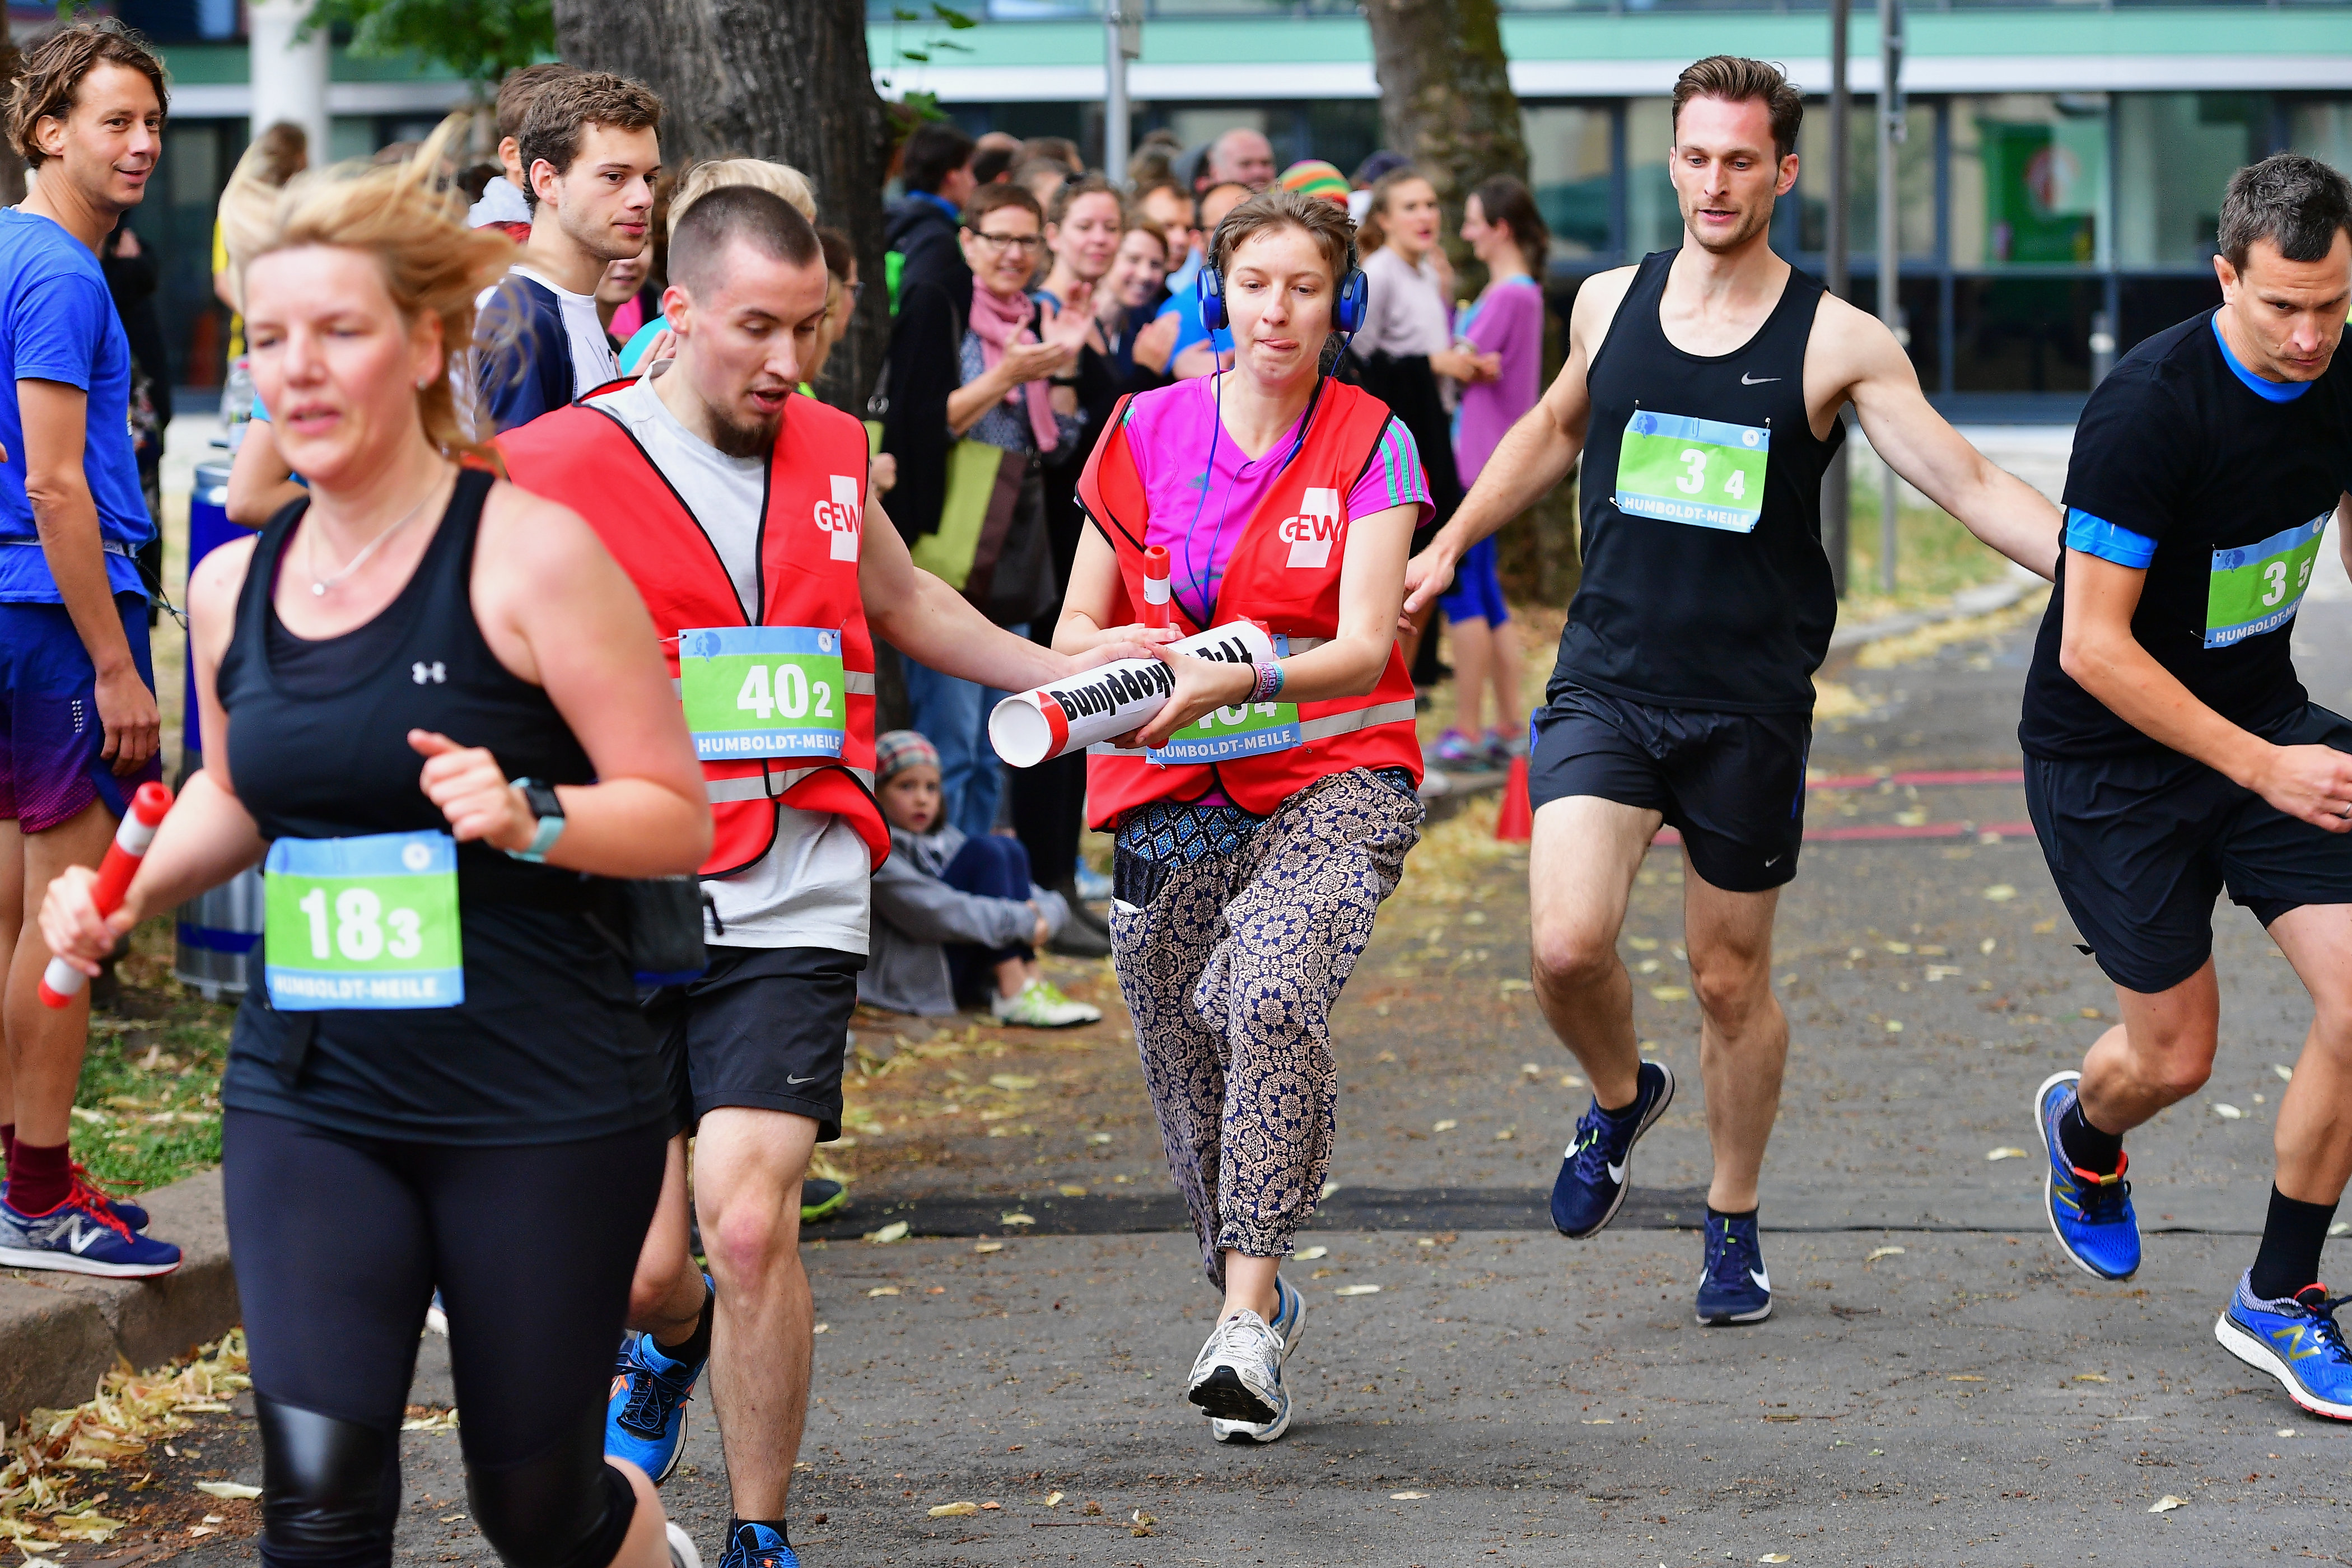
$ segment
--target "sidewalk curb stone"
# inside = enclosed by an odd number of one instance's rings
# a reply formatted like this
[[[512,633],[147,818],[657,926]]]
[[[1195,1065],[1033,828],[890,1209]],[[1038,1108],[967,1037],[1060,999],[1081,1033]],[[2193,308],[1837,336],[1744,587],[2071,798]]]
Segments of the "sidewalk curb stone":
[[[12,1426],[34,1407],[64,1408],[87,1401],[119,1355],[141,1369],[160,1365],[223,1333],[240,1320],[240,1308],[228,1253],[219,1172],[213,1171],[141,1195],[152,1216],[149,1233],[183,1247],[184,1263],[174,1274],[152,1281],[107,1279],[71,1274],[19,1269],[0,1270],[0,1426]]]

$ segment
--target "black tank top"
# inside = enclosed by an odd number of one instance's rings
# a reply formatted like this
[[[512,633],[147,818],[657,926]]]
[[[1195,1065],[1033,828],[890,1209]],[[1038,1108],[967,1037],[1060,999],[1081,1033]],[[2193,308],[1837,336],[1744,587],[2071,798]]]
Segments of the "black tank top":
[[[1580,481],[1583,573],[1560,643],[1559,678],[1621,697],[1674,707],[1739,712],[1811,712],[1811,673],[1823,660],[1837,613],[1832,577],[1819,539],[1822,476],[1845,437],[1840,423],[1825,441],[1811,434],[1803,389],[1805,351],[1823,287],[1793,268],[1776,307],[1748,343],[1727,355],[1702,358],[1675,348],[1660,327],[1659,308],[1675,251],[1645,257],[1587,374],[1592,410]]]
[[[464,1144],[556,1142],[604,1136],[663,1120],[667,1108],[655,1037],[639,1015],[628,966],[589,921],[611,912],[614,886],[466,843],[457,850],[466,1002],[452,1009],[279,1013],[268,1005],[257,945],[222,1089],[223,1103],[372,1137]],[[272,589],[307,500],[295,500],[263,531],[247,570],[217,683],[229,721],[228,760],[238,795],[265,837],[329,838],[447,827],[445,816],[418,788],[423,760],[405,742],[412,727],[490,748],[508,776],[585,784],[594,777],[588,757],[543,690],[509,673],[485,641],[469,604],[475,542],[490,475],[467,469],[410,580],[378,617],[338,638],[295,639],[277,618]]]

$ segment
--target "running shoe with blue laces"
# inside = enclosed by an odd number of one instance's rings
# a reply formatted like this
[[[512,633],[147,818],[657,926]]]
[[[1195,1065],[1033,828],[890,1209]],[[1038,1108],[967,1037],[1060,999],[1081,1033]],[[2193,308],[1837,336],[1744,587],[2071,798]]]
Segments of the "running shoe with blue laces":
[[[1277,1310],[1268,1326],[1281,1344],[1280,1357],[1286,1365],[1286,1359],[1303,1336],[1303,1322],[1306,1311],[1303,1296],[1286,1280],[1276,1277]],[[1285,1435],[1291,1421],[1292,1405],[1286,1392],[1280,1413],[1274,1422],[1259,1423],[1212,1417],[1212,1433],[1216,1441],[1226,1443],[1271,1443]]]
[[[1616,1114],[1603,1111],[1595,1099],[1579,1123],[1553,1189],[1550,1209],[1555,1228],[1570,1238],[1586,1238],[1606,1226],[1617,1215],[1630,1188],[1631,1160],[1633,1145],[1657,1121],[1674,1099],[1675,1085],[1672,1070],[1662,1062],[1643,1061],[1639,1068],[1636,1098],[1631,1106]]]
[[[2310,1414],[2352,1422],[2352,1352],[2333,1314],[2352,1298],[2329,1298],[2323,1284],[2309,1285],[2291,1299],[2263,1300],[2252,1295],[2249,1275],[2241,1279],[2225,1311],[2216,1321],[2215,1338],[2241,1361],[2278,1379],[2294,1404]]]
[[[2062,1145],[2058,1131],[2062,1118],[2078,1098],[2079,1072],[2070,1069],[2053,1074],[2043,1081],[2035,1096],[2036,1121],[2045,1149],[2045,1208],[2054,1236],[2072,1260],[2092,1276],[2111,1281],[2130,1279],[2141,1263],[2141,1244],[2126,1180],[2128,1160],[2119,1155],[2116,1172],[2105,1175],[2073,1166]]]
[[[149,1278],[170,1274],[182,1265],[181,1248],[134,1232],[97,1189],[78,1184],[65,1201],[42,1215],[26,1215],[0,1201],[0,1266],[70,1272],[110,1278]]]
[[[766,1526],[740,1521],[730,1532],[729,1542],[720,1561],[719,1568],[799,1568],[799,1558],[782,1535]]]
[[[667,1479],[679,1462],[688,1426],[687,1405],[706,1361],[684,1362],[670,1357],[647,1332],[628,1335],[618,1355],[608,1397],[604,1446],[606,1456],[633,1462],[658,1486]]]
[[[1705,1220],[1705,1263],[1696,1301],[1697,1321],[1711,1326],[1764,1321],[1771,1313],[1769,1273],[1760,1255],[1758,1219],[1753,1215],[1729,1219],[1709,1210]]]

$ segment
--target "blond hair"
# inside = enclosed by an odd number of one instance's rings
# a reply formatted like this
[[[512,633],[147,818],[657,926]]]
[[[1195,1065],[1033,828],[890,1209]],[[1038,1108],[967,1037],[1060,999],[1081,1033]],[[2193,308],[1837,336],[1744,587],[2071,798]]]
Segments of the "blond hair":
[[[788,165],[758,159],[738,157],[707,160],[695,163],[685,173],[669,202],[667,233],[674,241],[679,220],[695,201],[715,190],[730,186],[750,185],[776,195],[814,225],[817,216],[817,202],[812,184],[801,172]]]
[[[476,298],[504,276],[517,251],[499,228],[467,228],[464,195],[444,175],[444,153],[469,127],[467,114],[449,115],[411,157],[392,165],[354,161],[296,176],[278,195],[272,219],[242,265],[278,250],[320,246],[364,251],[375,257],[394,305],[406,322],[430,316],[440,322],[446,358],[444,373],[415,392],[419,418],[428,441],[452,459],[473,458],[495,463],[494,453],[472,434],[489,426],[473,408],[460,408],[457,369],[471,354]]]

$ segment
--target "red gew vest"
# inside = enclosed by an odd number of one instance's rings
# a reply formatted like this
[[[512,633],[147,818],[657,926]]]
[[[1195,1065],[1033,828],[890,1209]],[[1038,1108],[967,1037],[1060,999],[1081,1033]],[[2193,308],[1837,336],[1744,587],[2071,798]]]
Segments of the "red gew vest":
[[[875,755],[875,655],[859,591],[858,559],[867,475],[867,438],[862,423],[810,397],[789,396],[772,456],[760,538],[758,616],[748,616],[719,555],[701,526],[622,422],[586,402],[630,384],[620,380],[500,436],[496,443],[516,484],[573,509],[588,521],[640,591],[657,629],[674,679],[680,675],[681,632],[747,626],[814,628],[843,668],[841,753],[749,757],[703,762],[717,832],[702,877],[726,877],[757,863],[775,841],[779,805],[840,815],[856,828],[877,866],[888,854],[888,834],[872,793]],[[766,670],[758,695],[766,710]]]
[[[1215,608],[1215,625],[1250,618],[1298,645],[1337,636],[1341,570],[1348,531],[1347,498],[1377,454],[1391,410],[1360,388],[1326,379],[1309,409],[1303,442],[1248,523],[1229,559]],[[1417,784],[1423,773],[1412,682],[1401,652],[1392,646],[1386,668],[1368,696],[1297,704],[1301,743],[1287,749],[1195,765],[1148,762],[1149,752],[1096,746],[1088,760],[1088,816],[1097,829],[1151,799],[1197,799],[1215,780],[1240,806],[1263,816],[1323,777],[1353,769],[1406,768]],[[1109,612],[1112,626],[1140,620],[1148,503],[1129,443],[1128,400],[1122,400],[1079,478],[1077,497],[1115,548],[1121,579]],[[1182,635],[1198,631],[1179,595],[1172,619]],[[1186,460],[1162,452],[1160,462]]]

